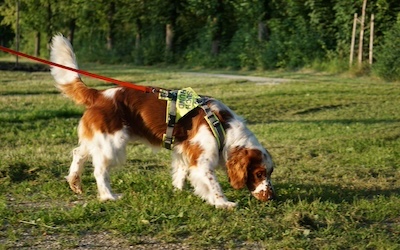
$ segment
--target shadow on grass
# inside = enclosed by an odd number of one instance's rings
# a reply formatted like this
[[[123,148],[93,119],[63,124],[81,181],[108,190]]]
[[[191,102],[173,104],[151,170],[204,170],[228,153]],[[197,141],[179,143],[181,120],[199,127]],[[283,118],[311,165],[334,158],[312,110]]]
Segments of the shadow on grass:
[[[350,203],[359,198],[364,199],[373,199],[378,196],[389,197],[395,194],[400,194],[400,188],[386,189],[360,189],[355,188],[353,189],[345,188],[333,185],[320,185],[298,184],[284,183],[286,184],[280,184],[274,185],[277,192],[277,201],[282,201],[291,200],[296,203],[304,201],[311,202],[315,201],[330,202],[340,204],[344,202]]]
[[[372,124],[385,123],[391,124],[394,123],[399,123],[400,119],[335,119],[329,120],[330,119],[326,120],[271,120],[267,123],[291,123],[306,124],[310,123],[319,124],[340,124],[347,125],[356,123],[360,123],[368,125]],[[256,124],[260,122],[258,122],[254,123],[250,122],[247,123],[252,124]]]
[[[45,72],[50,71],[50,69],[48,65],[35,63],[29,62],[20,62],[17,64],[14,62],[0,62],[0,70],[11,71],[15,71],[34,72]]]
[[[16,162],[12,164],[7,168],[0,171],[0,178],[4,178],[4,177],[8,176],[12,182],[19,183],[25,181],[29,181],[33,180],[38,177],[37,176],[37,172],[41,169],[39,168],[30,166],[29,164],[22,162]]]
[[[18,111],[12,110],[14,111],[10,111],[13,115],[14,116],[7,118],[9,117],[0,118],[0,122],[4,123],[8,123],[15,124],[27,122],[33,122],[43,120],[49,120],[57,118],[65,119],[70,118],[79,118],[83,115],[81,111],[73,110],[42,110],[32,113],[27,113],[27,111]],[[17,115],[15,118],[15,114],[17,114],[19,113],[22,115]]]
[[[60,92],[56,90],[50,90],[52,91],[45,90],[47,91],[39,90],[23,90],[19,91],[12,90],[4,92],[3,93],[2,91],[1,96],[11,96],[20,95],[18,96],[25,95],[60,95]]]
[[[159,162],[158,158],[154,153],[153,157],[134,158],[128,159],[124,165],[124,168],[128,169],[133,168],[139,170],[161,170],[165,169],[165,166],[159,164]],[[137,144],[133,143],[128,145],[128,147],[132,148],[141,144]]]

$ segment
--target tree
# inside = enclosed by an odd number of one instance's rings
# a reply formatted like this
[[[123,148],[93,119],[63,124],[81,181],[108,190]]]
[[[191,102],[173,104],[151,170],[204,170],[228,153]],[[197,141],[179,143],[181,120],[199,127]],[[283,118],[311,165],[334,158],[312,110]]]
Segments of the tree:
[[[116,30],[115,31],[116,25],[115,19],[116,9],[116,3],[113,1],[107,1],[106,5],[107,5],[107,30],[106,34],[107,33],[106,37],[107,41],[107,48],[108,50],[112,50],[113,48],[114,41]]]
[[[376,63],[373,67],[374,71],[381,77],[389,81],[400,80],[400,49],[399,45],[400,37],[400,13],[397,18],[397,22],[389,29],[384,33],[383,42],[376,53],[377,59]]]
[[[41,34],[44,33],[47,37],[47,39],[49,42],[53,32],[52,17],[53,19],[53,8],[51,0],[20,0],[20,19],[21,33],[24,36],[29,33],[34,35],[35,46],[34,53],[38,57],[40,54]],[[15,30],[15,0],[5,0],[3,6],[2,4],[1,13],[4,17],[4,22],[8,24],[13,25]],[[39,9],[38,6],[44,7]]]
[[[260,42],[269,40],[269,36],[268,21],[270,20],[271,16],[271,11],[269,3],[271,1],[265,0],[259,0],[259,4],[258,5],[261,12],[259,15],[258,26],[258,41],[260,41]]]
[[[170,1],[166,1],[168,4],[166,12],[166,35],[165,33],[166,41],[166,56],[168,62],[169,58],[170,58],[173,54],[174,50],[174,39],[176,27],[176,23],[178,18],[178,12],[180,1],[174,0]]]
[[[4,0],[0,1],[0,35],[1,33],[0,40],[0,45],[3,46],[9,46],[13,40],[15,35],[12,25],[14,23],[3,16],[8,16],[7,12],[11,10],[6,8],[4,1],[2,1]]]
[[[333,1],[317,0],[182,0],[104,0],[93,1],[73,0],[58,1],[50,0],[19,0],[21,4],[21,49],[39,55],[56,31],[65,34],[76,47],[77,54],[84,51],[86,60],[114,62],[134,62],[138,64],[173,63],[177,62],[181,63],[214,67],[254,68],[259,67],[267,68],[286,67],[299,68],[329,59],[348,59],[353,15],[361,9],[362,1],[337,0]],[[396,0],[368,0],[366,24],[371,13],[375,13],[375,46],[382,44],[384,35],[395,22],[397,13],[400,12],[400,2]],[[0,0],[0,19],[3,27],[11,27],[15,32],[15,0]],[[10,41],[11,34],[2,31],[0,42]],[[365,36],[369,36],[367,28]]]
[[[54,8],[53,25],[53,29],[57,32],[61,32],[66,35],[72,45],[75,39],[75,35],[77,28],[77,26],[81,24],[79,19],[83,19],[82,13],[81,9],[85,9],[86,2],[82,0],[68,0],[64,1],[57,1],[53,3]]]
[[[134,49],[133,54],[135,64],[143,64],[143,55],[142,42],[144,34],[144,25],[147,25],[148,20],[149,16],[147,13],[151,12],[146,0],[125,0],[121,2],[121,8],[119,8],[117,14],[120,18],[122,23],[129,23],[133,26],[128,26],[126,32],[133,34],[134,40],[134,46],[133,44]]]

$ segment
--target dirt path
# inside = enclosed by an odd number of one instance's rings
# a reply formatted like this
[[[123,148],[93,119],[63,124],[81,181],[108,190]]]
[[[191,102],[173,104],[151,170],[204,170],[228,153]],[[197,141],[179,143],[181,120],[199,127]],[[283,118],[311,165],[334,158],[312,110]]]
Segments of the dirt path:
[[[190,75],[200,77],[221,78],[232,79],[243,80],[253,82],[257,84],[264,85],[272,85],[279,84],[292,81],[291,79],[277,78],[262,77],[254,76],[237,75],[227,74],[218,74],[208,73],[188,72],[183,72],[182,75]]]

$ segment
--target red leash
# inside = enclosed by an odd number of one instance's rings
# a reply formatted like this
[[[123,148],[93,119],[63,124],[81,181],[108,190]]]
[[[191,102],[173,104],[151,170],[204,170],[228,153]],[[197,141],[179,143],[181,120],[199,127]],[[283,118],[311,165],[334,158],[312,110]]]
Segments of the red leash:
[[[23,57],[45,64],[53,66],[62,68],[68,70],[73,71],[77,73],[108,82],[109,82],[125,87],[141,91],[147,93],[155,92],[153,91],[155,90],[151,87],[136,85],[129,82],[126,82],[107,77],[99,75],[85,71],[69,67],[36,57],[20,52],[1,46],[0,45],[0,50],[19,56]]]

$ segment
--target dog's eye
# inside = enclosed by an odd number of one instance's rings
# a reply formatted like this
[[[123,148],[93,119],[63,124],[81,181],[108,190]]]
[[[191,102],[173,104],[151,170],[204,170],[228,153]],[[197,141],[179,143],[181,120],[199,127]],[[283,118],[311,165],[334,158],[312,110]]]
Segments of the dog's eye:
[[[263,177],[263,173],[261,172],[257,172],[256,175],[256,177],[260,179],[261,178]]]

